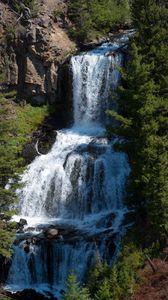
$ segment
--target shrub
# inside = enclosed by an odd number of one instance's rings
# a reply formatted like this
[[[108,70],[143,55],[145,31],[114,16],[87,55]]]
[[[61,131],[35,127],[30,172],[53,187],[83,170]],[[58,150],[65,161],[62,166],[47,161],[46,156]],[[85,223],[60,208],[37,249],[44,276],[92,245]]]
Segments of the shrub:
[[[118,1],[116,0],[92,0],[94,1],[83,0],[79,2],[78,0],[69,0],[68,4],[69,10],[69,17],[74,24],[74,28],[70,28],[70,33],[77,41],[81,42],[89,40],[106,34],[110,31],[115,27],[128,22],[130,18],[129,13],[129,5],[127,0]]]

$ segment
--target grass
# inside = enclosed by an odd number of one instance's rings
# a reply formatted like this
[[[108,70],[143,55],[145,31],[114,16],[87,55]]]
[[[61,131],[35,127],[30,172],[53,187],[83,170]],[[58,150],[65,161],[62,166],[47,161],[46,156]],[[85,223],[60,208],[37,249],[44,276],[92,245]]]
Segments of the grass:
[[[4,141],[7,148],[11,147],[10,148],[11,156],[19,155],[25,143],[29,142],[31,139],[32,133],[37,130],[39,126],[44,120],[48,115],[48,108],[46,105],[42,107],[34,107],[29,104],[27,104],[23,107],[17,104],[12,100],[6,98],[6,95],[1,95],[0,99],[1,113],[0,119],[5,123],[7,129],[2,134],[2,138]]]

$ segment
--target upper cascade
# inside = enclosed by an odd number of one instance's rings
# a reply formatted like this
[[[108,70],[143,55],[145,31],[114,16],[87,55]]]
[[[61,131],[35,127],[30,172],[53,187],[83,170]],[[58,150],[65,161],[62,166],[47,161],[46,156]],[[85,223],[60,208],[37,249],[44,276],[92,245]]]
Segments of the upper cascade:
[[[74,117],[74,127],[81,128],[89,128],[102,126],[106,124],[107,120],[106,110],[111,108],[116,109],[116,102],[111,98],[110,92],[114,91],[118,85],[120,81],[120,74],[117,68],[121,66],[122,62],[122,54],[114,52],[106,56],[107,55],[100,53],[93,52],[73,57],[71,61],[72,65],[73,75],[73,87],[74,95],[73,93]]]
[[[74,122],[74,127],[82,129],[86,128],[86,129],[104,126],[108,120],[106,110],[111,109],[117,110],[117,105],[115,91],[120,83],[120,72],[119,70],[123,64],[123,55],[120,49],[124,49],[128,41],[130,35],[131,35],[135,32],[131,30],[119,38],[118,38],[113,42],[105,43],[91,51],[72,57],[71,61],[73,76],[73,100]]]

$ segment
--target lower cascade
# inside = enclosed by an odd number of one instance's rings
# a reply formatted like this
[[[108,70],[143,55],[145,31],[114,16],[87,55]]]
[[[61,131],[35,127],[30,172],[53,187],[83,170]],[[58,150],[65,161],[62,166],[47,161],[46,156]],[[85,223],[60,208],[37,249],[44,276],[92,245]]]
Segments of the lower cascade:
[[[21,291],[25,289],[33,289],[47,295],[48,292],[58,296],[60,291],[65,288],[65,284],[68,274],[73,271],[77,275],[78,281],[83,281],[89,268],[96,260],[98,256],[109,263],[111,263],[117,252],[124,230],[122,223],[127,208],[122,204],[125,192],[125,183],[130,171],[127,156],[123,153],[114,151],[113,146],[119,138],[109,140],[105,134],[105,125],[109,122],[105,111],[110,108],[117,109],[115,88],[120,84],[119,68],[123,63],[123,55],[119,48],[123,48],[128,38],[126,34],[112,43],[106,43],[91,51],[72,57],[71,64],[73,79],[73,124],[71,128],[58,131],[55,143],[48,154],[37,157],[29,166],[21,177],[21,186],[17,193],[20,200],[18,206],[19,215],[15,216],[15,220],[20,220],[20,225],[13,248],[14,253],[5,288],[12,292]]]

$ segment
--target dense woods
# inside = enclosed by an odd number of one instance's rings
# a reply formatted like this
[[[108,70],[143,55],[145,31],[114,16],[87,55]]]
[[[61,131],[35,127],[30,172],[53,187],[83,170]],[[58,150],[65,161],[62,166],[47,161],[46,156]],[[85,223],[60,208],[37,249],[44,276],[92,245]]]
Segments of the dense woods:
[[[119,98],[121,114],[116,117],[121,121],[121,125],[118,130],[119,134],[125,137],[128,141],[124,146],[129,156],[132,169],[128,190],[128,203],[136,210],[138,222],[144,225],[146,229],[144,240],[149,243],[153,241],[162,241],[166,239],[168,231],[168,170],[167,166],[168,160],[168,142],[167,138],[168,128],[168,110],[167,101],[168,95],[167,91],[168,83],[168,47],[167,43],[168,31],[168,7],[162,3],[158,3],[154,1],[147,1],[144,5],[144,1],[133,1],[132,6],[132,17],[137,33],[130,45],[131,53],[131,58],[126,71],[123,75],[125,83],[125,87],[120,89],[120,96]],[[111,114],[115,117],[115,112]],[[144,228],[142,229],[144,235]]]
[[[105,35],[119,27],[130,21],[129,5],[127,0],[120,0],[122,1],[114,0],[105,0],[107,1],[99,0],[95,0],[91,1],[85,0],[80,1],[76,0],[69,0],[68,2],[69,10],[68,14],[74,25],[69,31],[72,37],[81,42],[92,40],[97,37]]]

